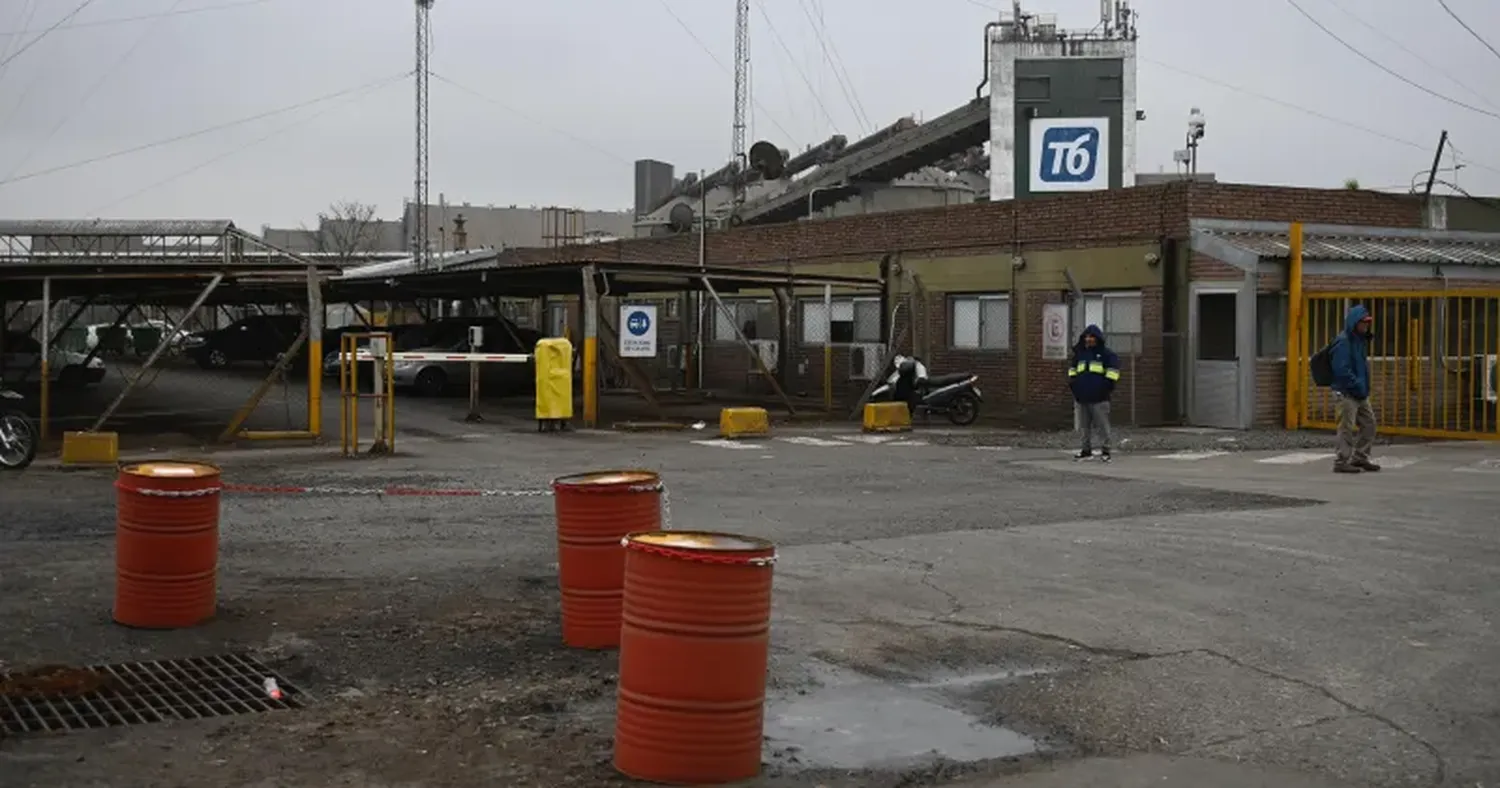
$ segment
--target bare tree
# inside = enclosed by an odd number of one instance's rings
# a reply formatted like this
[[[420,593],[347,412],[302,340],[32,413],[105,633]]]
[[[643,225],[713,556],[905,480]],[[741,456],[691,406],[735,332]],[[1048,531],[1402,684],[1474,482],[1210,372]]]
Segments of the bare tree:
[[[331,204],[327,210],[319,213],[317,230],[310,231],[315,251],[334,254],[342,262],[370,252],[381,251],[379,221],[376,217],[377,209],[375,205],[349,200],[340,200]]]

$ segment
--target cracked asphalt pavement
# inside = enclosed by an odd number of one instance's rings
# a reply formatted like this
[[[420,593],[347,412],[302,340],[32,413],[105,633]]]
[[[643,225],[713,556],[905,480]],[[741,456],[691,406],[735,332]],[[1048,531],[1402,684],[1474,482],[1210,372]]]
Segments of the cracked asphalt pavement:
[[[429,412],[398,457],[336,461],[328,448],[219,456],[231,482],[370,489],[391,484],[529,491],[564,473],[628,466],[660,470],[669,487],[672,526],[762,535],[779,543],[763,786],[1071,785],[1481,786],[1500,785],[1500,476],[1441,472],[1418,464],[1374,478],[1337,478],[1302,467],[1165,463],[1125,452],[1110,466],[1062,462],[1055,447],[986,452],[951,440],[911,446],[762,443],[741,451],[692,443],[695,433],[538,435],[516,423],[463,424]],[[553,516],[547,497],[422,498],[226,495],[224,500],[218,621],[196,630],[152,634],[119,629],[108,622],[113,501],[108,473],[39,471],[0,478],[0,669],[252,650],[321,700],[289,722],[273,715],[0,743],[0,769],[21,785],[610,785],[612,655],[567,653],[557,642]],[[1492,448],[1434,447],[1455,457],[1493,456]],[[415,748],[444,756],[417,764]]]

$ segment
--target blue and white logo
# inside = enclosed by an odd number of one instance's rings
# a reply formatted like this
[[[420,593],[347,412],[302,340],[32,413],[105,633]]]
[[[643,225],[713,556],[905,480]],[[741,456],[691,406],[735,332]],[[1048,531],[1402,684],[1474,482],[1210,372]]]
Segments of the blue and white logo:
[[[1109,185],[1109,124],[1107,118],[1040,118],[1031,120],[1031,175],[1030,192],[1089,191],[1107,189]]]
[[[621,328],[618,338],[620,356],[626,358],[654,358],[657,354],[657,345],[656,306],[639,304],[620,304],[619,324]]]
[[[644,311],[638,309],[631,312],[626,321],[627,330],[634,336],[641,337],[647,334],[650,330],[652,322],[650,316]]]

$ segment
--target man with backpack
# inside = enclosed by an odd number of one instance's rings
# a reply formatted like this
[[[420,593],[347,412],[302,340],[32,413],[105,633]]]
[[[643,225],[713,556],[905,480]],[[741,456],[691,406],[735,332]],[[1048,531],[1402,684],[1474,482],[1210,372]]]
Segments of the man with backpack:
[[[1068,372],[1070,388],[1075,399],[1075,412],[1082,431],[1082,447],[1076,459],[1084,460],[1092,458],[1093,437],[1096,430],[1099,436],[1102,462],[1111,461],[1110,397],[1120,378],[1118,355],[1107,347],[1104,334],[1098,326],[1089,324],[1074,347]]]
[[[1348,474],[1379,471],[1381,467],[1369,459],[1376,433],[1376,419],[1369,400],[1371,394],[1368,361],[1368,344],[1372,333],[1373,317],[1364,305],[1354,305],[1347,312],[1343,331],[1325,348],[1312,358],[1312,373],[1314,382],[1332,389],[1335,402],[1337,425],[1335,472]]]

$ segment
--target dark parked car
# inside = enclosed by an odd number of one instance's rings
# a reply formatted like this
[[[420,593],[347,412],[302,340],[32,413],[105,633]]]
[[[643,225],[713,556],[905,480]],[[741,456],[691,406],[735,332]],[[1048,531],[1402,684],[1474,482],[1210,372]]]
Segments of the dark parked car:
[[[237,321],[221,329],[190,334],[182,340],[181,352],[206,369],[224,368],[241,361],[271,362],[278,359],[296,339],[301,330],[302,317],[298,315],[255,315]]]

